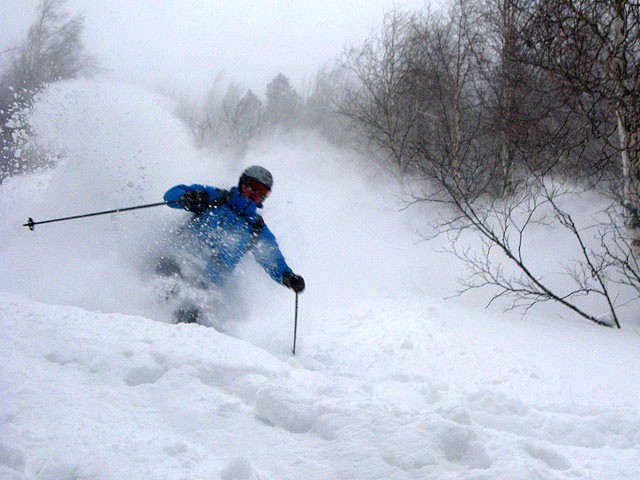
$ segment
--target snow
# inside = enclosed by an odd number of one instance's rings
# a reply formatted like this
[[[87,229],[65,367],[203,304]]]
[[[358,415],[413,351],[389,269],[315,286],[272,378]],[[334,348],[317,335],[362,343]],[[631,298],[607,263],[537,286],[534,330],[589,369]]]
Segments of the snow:
[[[308,133],[254,145],[243,159],[194,149],[183,126],[171,115],[171,103],[150,93],[106,81],[77,81],[58,84],[49,90],[30,117],[41,143],[63,154],[63,162],[53,170],[10,179],[0,186],[0,323],[0,478],[16,480],[126,479],[436,479],[637,479],[640,468],[640,341],[640,330],[632,311],[620,330],[598,327],[552,309],[535,309],[527,317],[481,308],[487,300],[478,294],[452,299],[459,265],[417,234],[431,214],[425,206],[400,211],[399,189],[351,153],[340,151]],[[233,278],[239,305],[226,334],[198,325],[172,325],[158,298],[146,263],[172,222],[181,220],[183,212],[158,208],[38,226],[33,233],[21,226],[30,215],[38,220],[159,201],[164,191],[176,183],[208,183],[225,187],[235,183],[239,171],[250,164],[265,164],[275,175],[275,187],[263,213],[293,269],[304,276],[309,288],[300,297],[297,355],[291,355],[294,303],[291,292],[275,284],[248,259]]]

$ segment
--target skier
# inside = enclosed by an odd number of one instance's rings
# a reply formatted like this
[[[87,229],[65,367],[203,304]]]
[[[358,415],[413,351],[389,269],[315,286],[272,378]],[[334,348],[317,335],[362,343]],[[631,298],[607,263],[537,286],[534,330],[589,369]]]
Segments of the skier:
[[[306,289],[303,277],[295,274],[287,264],[273,234],[257,211],[271,191],[274,179],[268,170],[260,166],[250,166],[240,175],[238,186],[227,190],[198,184],[174,186],[165,193],[164,198],[170,207],[186,210],[194,214],[188,223],[177,230],[173,244],[180,252],[180,259],[164,256],[158,263],[156,269],[161,275],[185,278],[185,270],[191,270],[190,282],[206,290],[210,285],[222,286],[227,278],[247,252],[251,251],[256,260],[273,280],[299,293]],[[177,310],[174,315],[176,322],[197,323],[202,314],[196,305],[186,305]],[[195,280],[193,273],[195,264],[197,273]]]

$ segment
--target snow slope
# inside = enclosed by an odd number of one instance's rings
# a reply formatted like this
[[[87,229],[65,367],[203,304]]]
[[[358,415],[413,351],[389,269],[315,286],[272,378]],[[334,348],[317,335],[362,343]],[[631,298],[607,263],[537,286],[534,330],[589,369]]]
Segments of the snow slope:
[[[479,308],[481,297],[445,300],[454,291],[457,265],[415,234],[430,213],[422,210],[398,212],[397,188],[380,176],[371,180],[365,164],[309,135],[254,146],[243,160],[195,150],[166,100],[131,87],[106,82],[82,81],[58,84],[46,94],[31,116],[39,141],[65,155],[57,169],[7,181],[0,188],[0,280],[0,386],[0,479],[323,479],[636,479],[640,470],[640,347],[638,326],[632,323],[622,330],[606,329],[538,309],[525,319]],[[272,169],[277,183],[264,213],[292,267],[306,278],[309,289],[301,296],[297,356],[290,355],[293,326],[292,293],[273,283],[250,261],[243,263],[234,279],[241,306],[226,335],[199,325],[170,325],[148,274],[148,260],[170,224],[181,219],[182,212],[161,208],[40,226],[33,233],[20,226],[31,215],[37,220],[157,201],[175,183],[233,184],[242,168],[255,162]]]

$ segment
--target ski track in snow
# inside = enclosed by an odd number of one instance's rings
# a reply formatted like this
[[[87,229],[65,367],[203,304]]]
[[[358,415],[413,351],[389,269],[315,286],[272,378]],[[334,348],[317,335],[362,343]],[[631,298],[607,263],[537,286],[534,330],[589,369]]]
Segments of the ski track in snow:
[[[458,266],[418,241],[414,231],[426,224],[424,209],[401,213],[381,177],[368,184],[346,154],[307,134],[278,143],[253,145],[242,164],[264,163],[276,172],[276,185],[265,214],[293,268],[304,275],[309,288],[301,297],[297,356],[290,355],[293,313],[290,293],[267,279],[251,262],[243,263],[234,282],[240,289],[241,318],[228,326],[229,335],[198,325],[170,325],[140,262],[167,222],[177,220],[182,213],[164,209],[44,226],[31,233],[19,227],[31,214],[38,220],[50,217],[156,201],[171,184],[197,182],[232,185],[240,168],[236,159],[212,158],[193,149],[187,134],[158,97],[111,82],[79,81],[55,85],[32,115],[40,141],[65,155],[56,170],[8,180],[1,188],[0,303],[0,480],[220,479],[233,480],[461,479],[466,480],[639,479],[640,465],[640,345],[637,325],[627,322],[622,331],[606,329],[538,310],[525,319],[483,310],[475,300],[446,300]],[[559,251],[563,245],[544,230],[540,237]]]

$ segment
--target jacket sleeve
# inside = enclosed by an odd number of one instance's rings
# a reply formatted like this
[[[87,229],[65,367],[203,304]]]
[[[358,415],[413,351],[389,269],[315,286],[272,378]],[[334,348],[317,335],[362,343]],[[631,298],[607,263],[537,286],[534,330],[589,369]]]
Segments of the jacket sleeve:
[[[265,224],[252,250],[256,260],[271,277],[275,281],[281,285],[284,273],[292,272],[292,269],[288,266],[282,253],[280,250],[275,237]]]
[[[179,200],[182,196],[184,194],[191,191],[204,190],[208,193],[210,203],[214,202],[220,195],[221,190],[217,188],[198,184],[188,185],[181,184],[173,187],[164,194],[164,201],[169,202],[168,207],[179,209],[185,209],[185,207]],[[194,212],[198,214],[202,212]]]

